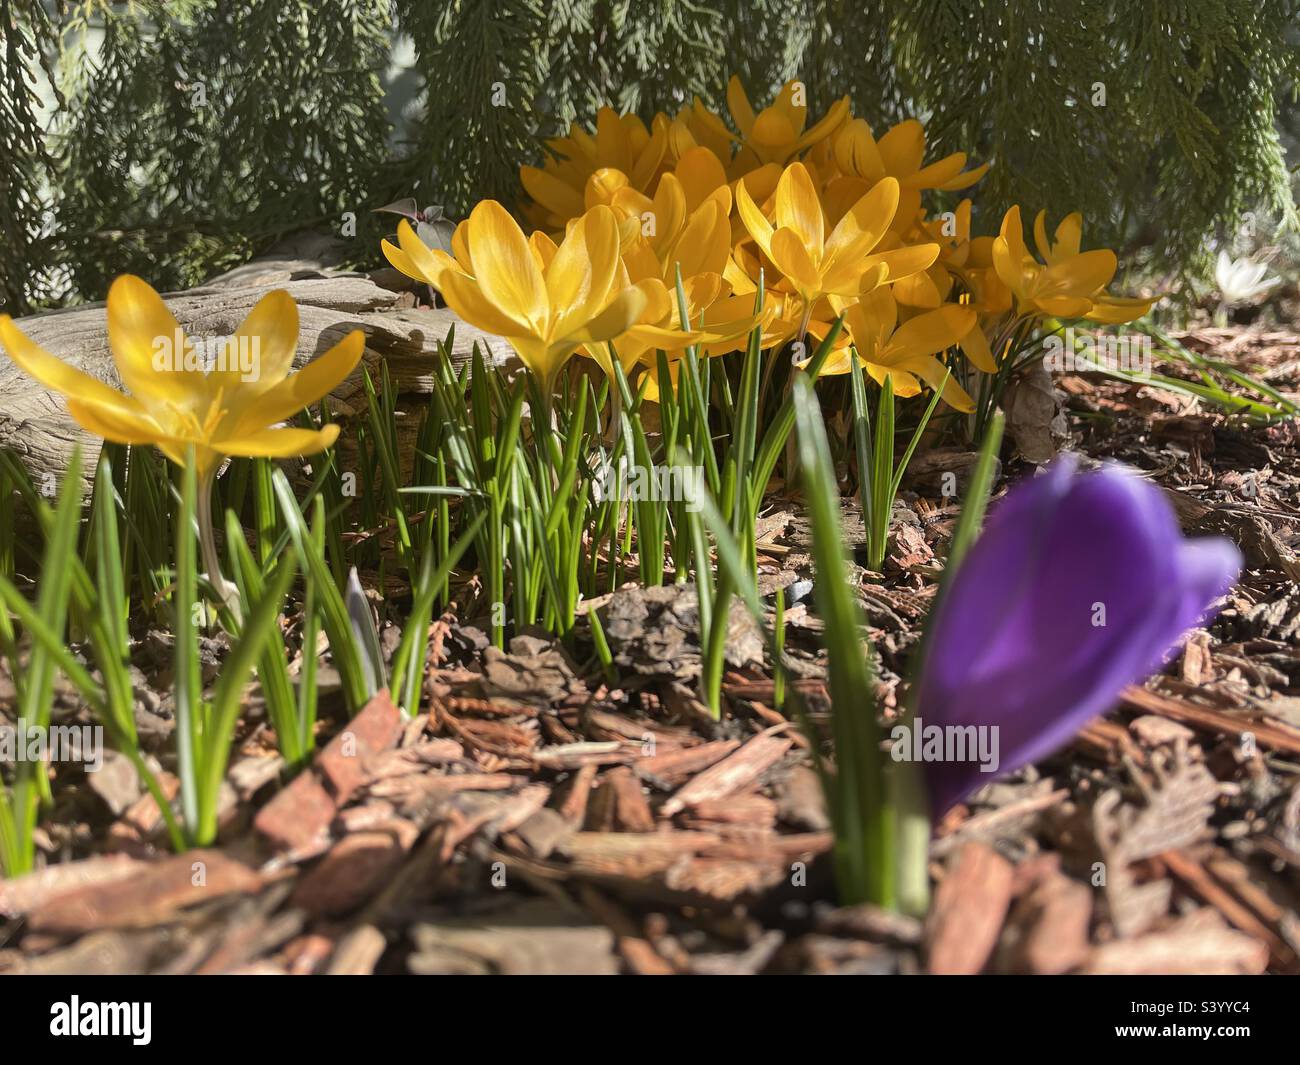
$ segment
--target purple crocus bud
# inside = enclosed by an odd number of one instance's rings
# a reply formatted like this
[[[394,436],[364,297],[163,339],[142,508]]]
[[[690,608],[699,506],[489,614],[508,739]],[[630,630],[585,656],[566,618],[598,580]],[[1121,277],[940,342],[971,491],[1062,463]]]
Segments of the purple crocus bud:
[[[930,622],[918,689],[914,751],[935,725],[952,737],[960,727],[967,757],[922,755],[935,818],[992,778],[988,761],[968,756],[971,750],[995,751],[995,771],[1007,773],[1062,748],[1089,720],[1110,709],[1124,686],[1141,681],[1161,667],[1172,647],[1234,583],[1243,562],[1237,547],[1222,538],[1185,540],[1162,490],[1118,466],[1080,475],[1072,458],[1064,457],[1039,476],[1017,486],[992,510],[982,535],[966,555]],[[991,732],[993,743],[971,743]]]

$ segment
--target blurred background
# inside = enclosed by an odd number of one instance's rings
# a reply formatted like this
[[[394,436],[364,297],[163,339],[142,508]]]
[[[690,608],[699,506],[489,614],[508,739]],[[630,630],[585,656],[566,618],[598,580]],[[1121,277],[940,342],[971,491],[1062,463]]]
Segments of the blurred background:
[[[192,0],[70,3],[0,0],[0,310],[14,315],[103,297],[112,276],[134,271],[164,290],[189,287],[306,229],[334,238],[338,264],[378,266],[378,240],[396,221],[374,209],[409,195],[458,219],[481,197],[519,200],[518,167],[541,160],[545,142],[606,104],[650,118],[657,110],[673,114],[698,96],[725,115],[726,80],[738,73],[758,108],[790,77],[803,80],[815,115],[844,94],[878,134],[905,117],[923,120],[933,156],[961,150],[993,169],[973,190],[976,232],[991,233],[1011,202],[1058,217],[1081,209],[1087,243],[1120,252],[1120,289],[1157,288],[1172,295],[1161,313],[1180,317],[1224,307],[1223,286],[1243,285],[1262,264],[1268,300],[1237,301],[1236,316],[1294,319],[1300,245],[1295,204],[1300,155],[1300,1],[1150,0],[1139,5],[1123,0],[853,0],[474,0]],[[1220,251],[1246,272],[1226,275]]]

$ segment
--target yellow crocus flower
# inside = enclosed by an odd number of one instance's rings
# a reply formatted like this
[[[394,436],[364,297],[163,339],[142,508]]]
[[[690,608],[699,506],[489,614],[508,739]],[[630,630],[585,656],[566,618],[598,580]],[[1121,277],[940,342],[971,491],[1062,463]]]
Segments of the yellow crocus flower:
[[[641,317],[613,342],[623,368],[628,374],[638,362],[653,369],[656,363],[655,351],[664,350],[671,360],[679,357],[686,347],[698,343],[707,354],[720,354],[734,349],[740,339],[752,329],[757,319],[753,312],[753,300],[730,301],[731,285],[722,275],[730,260],[729,192],[723,187],[698,205],[666,243],[657,243],[637,233],[623,245],[622,258],[630,282],[640,288],[647,298]],[[592,344],[583,350],[612,375],[607,344]],[[681,272],[689,328],[682,328],[675,280]],[[674,177],[669,173],[663,180],[666,184]]]
[[[891,128],[877,142],[867,121],[859,118],[845,123],[836,133],[831,143],[831,155],[840,176],[829,183],[826,194],[827,207],[832,217],[836,217],[838,208],[856,200],[866,189],[886,177],[894,177],[900,184],[900,204],[895,224],[908,227],[920,208],[921,192],[927,190],[954,191],[970,187],[988,171],[988,163],[966,171],[967,155],[962,152],[953,153],[928,165],[924,165],[926,146],[923,126],[916,120],[907,120]]]
[[[1036,227],[1040,249],[1044,251],[1047,264],[1040,263],[1029,251],[1025,243],[1019,207],[1015,205],[1005,214],[999,236],[992,243],[992,264],[999,278],[1016,297],[1018,313],[1046,315],[1063,318],[1083,318],[1111,324],[1131,321],[1146,313],[1155,300],[1111,297],[1103,291],[1113,278],[1117,265],[1115,253],[1108,249],[1080,252],[1081,218],[1076,214],[1068,216],[1056,230],[1056,242],[1048,245],[1041,213]]]
[[[646,303],[645,293],[627,283],[621,260],[619,224],[612,208],[597,205],[572,224],[559,245],[539,231],[528,239],[508,212],[494,200],[481,201],[452,238],[453,255],[427,248],[405,221],[398,228],[399,247],[384,241],[383,252],[396,268],[439,289],[451,309],[468,322],[509,342],[527,368],[541,379],[544,396],[550,396],[557,373],[580,346],[611,340],[625,331],[640,315]]]
[[[364,334],[357,329],[295,374],[290,374],[299,332],[298,308],[285,290],[272,291],[258,301],[233,336],[220,342],[209,355],[189,339],[156,291],[138,277],[123,274],[111,285],[106,306],[109,344],[117,371],[127,395],[47,352],[22,333],[8,316],[0,315],[0,341],[12,360],[43,385],[62,394],[72,417],[87,430],[109,441],[134,445],[153,444],[172,461],[183,466],[192,455],[199,484],[198,517],[201,547],[210,582],[235,615],[239,616],[238,590],[222,578],[214,539],[211,509],[211,483],[224,456],[277,458],[318,453],[336,441],[339,426],[328,425],[317,431],[276,426],[326,395],[355,368],[364,350]]]
[[[548,230],[557,230],[584,211],[584,191],[589,177],[598,170],[612,168],[623,172],[634,189],[648,189],[659,172],[667,150],[669,121],[666,116],[657,115],[649,128],[635,115],[620,115],[610,107],[598,111],[595,132],[589,132],[574,122],[567,136],[546,141],[553,156],[540,167],[521,167],[521,182],[536,206],[534,221]]]
[[[957,410],[967,413],[974,411],[973,399],[950,377],[944,385],[946,367],[934,356],[955,345],[975,327],[976,315],[970,308],[951,304],[915,316],[900,323],[897,303],[888,287],[871,290],[844,312],[845,325],[858,356],[867,372],[879,383],[888,375],[892,380],[895,394],[904,397],[917,394],[920,389],[916,377],[920,378],[933,389],[944,388],[943,399]],[[833,352],[822,371],[823,375],[849,373],[848,352]]]
[[[741,149],[732,163],[733,176],[738,177],[762,165],[772,163],[783,165],[800,153],[832,135],[848,118],[850,111],[849,97],[845,96],[834,103],[823,118],[807,129],[808,109],[805,103],[796,102],[804,90],[800,82],[793,80],[786,83],[772,105],[755,114],[739,77],[733,75],[728,84],[727,99],[733,120],[740,133]]]
[[[828,221],[810,174],[801,163],[791,163],[785,170],[776,187],[772,222],[754,202],[744,181],[737,184],[735,192],[739,215],[750,236],[802,301],[806,315],[815,302],[826,296],[848,299],[858,295],[864,276],[876,275],[880,283],[924,269],[932,263],[939,249],[934,244],[899,248],[872,254],[889,230],[898,204],[899,186],[894,178],[884,178],[854,204],[827,235]]]
[[[328,394],[355,368],[364,349],[364,334],[357,329],[295,374],[290,374],[299,331],[298,309],[286,291],[274,290],[258,301],[238,329],[210,358],[204,358],[152,287],[138,277],[123,275],[112,284],[107,298],[108,340],[118,374],[130,394],[125,394],[42,349],[22,333],[8,316],[0,315],[0,342],[16,364],[47,387],[64,395],[69,413],[83,428],[111,442],[156,445],[173,463],[184,464],[188,447],[193,447],[200,484],[214,473],[224,456],[279,457],[313,454],[331,445],[339,432],[334,424],[315,431],[298,428],[272,428]]]

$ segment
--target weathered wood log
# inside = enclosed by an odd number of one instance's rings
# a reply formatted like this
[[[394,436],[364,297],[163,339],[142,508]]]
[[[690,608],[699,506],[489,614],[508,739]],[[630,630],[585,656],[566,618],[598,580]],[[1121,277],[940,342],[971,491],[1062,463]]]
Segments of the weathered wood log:
[[[366,333],[366,347],[360,367],[330,394],[331,407],[343,420],[365,412],[361,370],[366,366],[375,378],[381,363],[386,364],[403,407],[414,405],[415,396],[430,392],[436,349],[454,325],[453,361],[458,365],[468,359],[475,342],[496,362],[512,357],[508,344],[463,322],[448,309],[412,309],[401,292],[382,287],[362,274],[326,274],[309,262],[284,257],[255,261],[195,289],[163,295],[166,304],[189,336],[230,336],[254,304],[272,288],[285,288],[298,304],[301,326],[294,363],[296,369],[359,327]],[[81,442],[87,472],[92,471],[100,442],[70,419],[62,398],[28,376],[7,358],[0,358],[0,446],[13,450],[38,482],[49,472],[61,478],[76,442]],[[22,318],[15,324],[44,349],[113,387],[122,388],[108,345],[104,304],[94,303]]]

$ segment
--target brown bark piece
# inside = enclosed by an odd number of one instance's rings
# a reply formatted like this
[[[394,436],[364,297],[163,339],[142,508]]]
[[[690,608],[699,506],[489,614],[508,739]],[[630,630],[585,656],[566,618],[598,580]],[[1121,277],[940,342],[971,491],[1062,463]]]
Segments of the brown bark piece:
[[[792,746],[792,740],[763,732],[732,754],[692,779],[667,800],[661,809],[661,816],[670,817],[682,810],[704,801],[721,799],[745,788],[752,783],[765,771],[779,761]]]
[[[1092,892],[1087,886],[1058,872],[1041,877],[1016,904],[1009,923],[1017,932],[1009,951],[1010,968],[1014,971],[1045,975],[1059,975],[1073,970],[1086,960],[1089,952],[1089,928],[1092,912]]]
[[[194,850],[148,865],[128,878],[87,885],[77,890],[58,895],[28,913],[27,924],[29,932],[71,935],[109,928],[142,928],[164,923],[184,909],[232,893],[252,894],[262,886],[262,878],[250,868],[216,850]]]
[[[996,943],[1010,904],[1013,882],[1013,867],[991,848],[979,843],[969,843],[960,850],[936,892],[927,929],[929,971],[934,974],[951,975],[976,974],[984,969]]]

